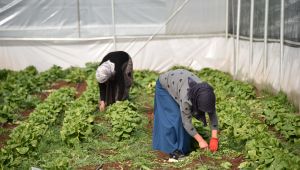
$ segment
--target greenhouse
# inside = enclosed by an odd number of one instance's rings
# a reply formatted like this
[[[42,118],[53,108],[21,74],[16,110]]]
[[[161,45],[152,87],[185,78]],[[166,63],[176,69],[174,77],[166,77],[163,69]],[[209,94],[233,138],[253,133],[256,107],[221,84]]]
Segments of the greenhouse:
[[[192,169],[300,169],[300,0],[97,0],[0,0],[0,169]],[[180,121],[178,127],[183,128],[184,134],[195,134],[187,128],[187,122],[193,125],[196,135],[188,135],[190,152],[183,154],[182,160],[177,157],[174,162],[170,161],[174,152],[170,153],[159,150],[155,147],[157,131],[161,132],[158,121],[161,108],[171,108],[173,103]],[[189,86],[186,94],[180,91],[174,96],[169,89],[169,83],[162,80],[166,74],[172,75],[186,73],[200,79],[194,79],[197,85],[207,83],[205,90],[214,97],[214,111],[199,109],[203,102],[197,105],[198,98],[194,100],[190,93],[195,84],[190,83],[190,77],[182,84],[182,79],[171,79],[181,87]],[[113,59],[105,60],[115,54],[129,58],[119,67]],[[183,93],[192,112],[184,112],[181,98]],[[160,89],[173,99],[164,101]],[[196,107],[196,113],[185,120],[184,113],[192,114]],[[207,146],[200,145],[198,134],[201,141],[207,141]],[[168,141],[168,136],[163,135],[159,140]],[[116,77],[104,79],[108,73]],[[176,143],[181,139],[176,132]],[[203,119],[196,116],[203,112]],[[103,96],[107,97],[102,107]],[[213,120],[211,112],[218,118]],[[114,75],[123,76],[120,80]]]

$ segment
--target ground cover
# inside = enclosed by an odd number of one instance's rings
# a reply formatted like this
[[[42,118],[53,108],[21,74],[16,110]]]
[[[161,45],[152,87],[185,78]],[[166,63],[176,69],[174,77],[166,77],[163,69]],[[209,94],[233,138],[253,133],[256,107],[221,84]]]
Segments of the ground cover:
[[[200,150],[196,147],[194,151],[183,161],[176,163],[167,163],[168,155],[152,150],[153,104],[155,85],[159,73],[145,70],[134,72],[134,84],[131,90],[129,100],[117,103],[111,106],[104,112],[98,112],[97,107],[97,101],[99,97],[98,87],[94,75],[97,64],[89,64],[85,69],[72,68],[73,73],[62,81],[67,84],[73,81],[85,81],[84,88],[75,89],[69,86],[63,88],[74,89],[74,99],[68,104],[64,104],[52,124],[47,124],[46,128],[37,140],[28,140],[26,146],[30,146],[28,150],[23,147],[12,153],[7,152],[8,148],[15,149],[19,147],[11,146],[15,141],[3,144],[0,157],[2,168],[10,168],[27,169],[31,167],[46,169],[169,169],[264,169],[299,169],[300,162],[299,147],[299,115],[295,114],[296,110],[288,101],[285,95],[281,93],[275,96],[268,93],[261,92],[258,97],[256,88],[249,84],[234,80],[227,74],[216,70],[206,69],[200,71],[189,69],[214,86],[217,97],[217,112],[220,124],[219,142],[219,149],[216,153]],[[203,127],[201,122],[193,120],[198,131],[209,141],[210,135],[208,127]],[[29,119],[21,120],[20,125],[24,126]],[[47,104],[48,97],[39,104]],[[49,96],[58,90],[49,91]],[[38,112],[35,108],[32,112]],[[17,136],[13,134],[15,130],[10,135]],[[33,132],[28,132],[30,136]]]

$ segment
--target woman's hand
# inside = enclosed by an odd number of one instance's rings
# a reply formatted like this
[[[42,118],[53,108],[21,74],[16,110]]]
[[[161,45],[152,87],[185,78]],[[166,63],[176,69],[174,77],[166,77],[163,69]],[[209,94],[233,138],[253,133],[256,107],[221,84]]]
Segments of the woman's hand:
[[[212,137],[209,144],[209,149],[213,152],[217,151],[218,147],[218,139],[217,135],[218,131],[216,130],[212,130]]]
[[[201,135],[197,134],[194,136],[194,137],[199,144],[199,147],[202,149],[208,148],[208,146],[207,142],[203,139]]]
[[[105,102],[103,101],[99,101],[99,108],[100,112],[103,112],[105,109]]]
[[[209,145],[209,149],[213,152],[217,151],[218,147],[218,138],[211,138]]]
[[[208,144],[207,143],[204,139],[199,142],[199,146],[201,149],[205,149],[208,148]]]

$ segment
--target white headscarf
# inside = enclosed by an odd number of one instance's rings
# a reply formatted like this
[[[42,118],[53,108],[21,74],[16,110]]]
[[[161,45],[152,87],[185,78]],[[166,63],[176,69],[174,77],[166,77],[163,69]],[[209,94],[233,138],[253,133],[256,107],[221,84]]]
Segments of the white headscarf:
[[[114,74],[115,64],[111,62],[109,60],[103,63],[97,68],[96,73],[96,78],[99,83],[103,83],[105,82]]]

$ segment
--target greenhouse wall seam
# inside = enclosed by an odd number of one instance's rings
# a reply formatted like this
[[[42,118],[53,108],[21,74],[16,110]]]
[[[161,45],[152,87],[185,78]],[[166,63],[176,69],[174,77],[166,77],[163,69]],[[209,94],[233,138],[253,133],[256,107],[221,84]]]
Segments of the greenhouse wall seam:
[[[269,0],[266,0],[265,3],[265,21],[264,25],[265,23],[264,28],[264,66],[263,70],[264,76],[266,76],[266,72],[268,65],[267,66],[268,58],[268,41],[267,43],[268,39],[268,15],[269,11],[268,13],[269,7]]]
[[[240,12],[241,4],[241,0],[238,0],[237,16],[237,32],[236,43],[235,50],[236,52],[234,56],[234,77],[236,77],[238,68],[239,60],[239,43],[240,27]]]
[[[280,23],[281,21],[280,25],[281,23],[280,30],[280,48],[281,46],[280,53],[280,60],[279,71],[280,69],[279,73],[280,74],[279,76],[279,80],[280,86],[281,88],[282,74],[283,61],[284,53],[284,0],[281,0],[281,16]]]
[[[117,50],[116,41],[116,31],[115,16],[115,5],[114,0],[111,0],[111,4],[112,14],[112,18],[113,32],[113,40],[114,50],[116,51]]]
[[[80,21],[81,21],[80,16],[80,4],[79,0],[77,0],[77,21],[78,31],[78,35],[79,39],[81,36],[81,32]]]
[[[229,6],[228,0],[225,0],[226,7],[225,5],[226,10],[225,11],[226,14],[225,17],[226,15],[225,20],[226,20],[225,23],[225,33],[226,35],[225,34],[227,40],[228,38],[228,28],[229,24],[228,23],[229,16],[229,12],[228,8],[229,10],[228,4]]]
[[[254,12],[254,0],[251,0],[251,4],[250,17],[250,40],[249,44],[250,42],[249,55],[250,58],[249,63],[249,76],[252,80],[253,76],[252,73],[251,75],[252,71],[252,67],[251,67],[253,63],[253,28]]]

